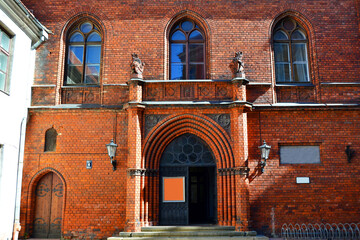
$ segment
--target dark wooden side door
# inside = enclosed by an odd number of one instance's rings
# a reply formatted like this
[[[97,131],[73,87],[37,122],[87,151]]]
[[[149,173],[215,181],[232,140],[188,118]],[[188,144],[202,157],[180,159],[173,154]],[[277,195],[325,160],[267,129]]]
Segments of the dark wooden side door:
[[[160,167],[160,178],[162,182],[163,177],[185,177],[185,202],[166,202],[166,203],[162,201],[163,197],[163,186],[161,182],[160,184],[161,188],[160,193],[160,225],[189,225],[188,216],[189,212],[188,205],[188,196],[187,192],[188,186],[187,187],[188,171],[188,167]]]
[[[61,238],[62,207],[63,203],[63,185],[59,177],[55,174],[51,172],[42,177],[38,183],[35,192],[35,215],[33,225],[33,232],[32,237],[37,238]]]

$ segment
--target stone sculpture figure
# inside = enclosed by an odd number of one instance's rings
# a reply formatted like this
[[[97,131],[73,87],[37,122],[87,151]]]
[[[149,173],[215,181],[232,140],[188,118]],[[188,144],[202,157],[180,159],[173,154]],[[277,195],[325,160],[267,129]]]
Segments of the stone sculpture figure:
[[[132,61],[130,65],[131,67],[131,77],[134,78],[143,78],[142,74],[144,69],[145,63],[141,61],[137,54],[135,53],[133,53],[132,56]]]
[[[232,64],[231,62],[230,67],[232,70],[235,78],[245,78],[244,64],[242,60],[243,54],[241,51],[237,51],[239,52],[235,52],[235,56],[232,60]]]

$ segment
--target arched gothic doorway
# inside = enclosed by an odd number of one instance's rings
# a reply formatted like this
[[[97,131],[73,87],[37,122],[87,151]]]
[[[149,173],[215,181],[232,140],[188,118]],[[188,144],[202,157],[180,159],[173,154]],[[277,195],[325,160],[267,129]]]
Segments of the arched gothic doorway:
[[[180,136],[173,140],[166,148],[162,155],[160,163],[160,225],[178,225],[201,224],[208,224],[216,222],[216,164],[214,156],[209,147],[203,140],[192,134],[187,133]]]
[[[43,176],[39,181],[36,187],[35,192],[35,214],[33,224],[33,230],[32,237],[37,238],[60,238],[61,236],[62,209],[64,192],[63,188],[63,184],[61,180],[57,175],[51,172]]]

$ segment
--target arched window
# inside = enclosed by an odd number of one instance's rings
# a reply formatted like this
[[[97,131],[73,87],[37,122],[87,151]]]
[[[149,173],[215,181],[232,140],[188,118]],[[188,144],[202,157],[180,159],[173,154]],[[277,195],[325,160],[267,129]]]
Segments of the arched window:
[[[65,83],[64,85],[98,85],[100,80],[102,37],[98,26],[89,20],[85,20],[77,23],[71,28],[67,38],[66,72]]]
[[[274,54],[275,58],[275,66],[276,82],[280,83],[283,82],[309,82],[310,80],[309,76],[308,55],[308,40],[306,32],[302,26],[297,22],[291,18],[287,17],[278,22],[275,27],[273,33]]]
[[[199,25],[195,22],[189,19],[183,19],[174,24],[170,32],[169,38],[170,42],[170,80],[191,79],[205,79],[205,36],[204,32]]]
[[[45,134],[45,143],[44,150],[45,152],[54,151],[56,150],[56,145],[57,135],[58,135],[56,130],[53,128],[51,128],[47,130]]]

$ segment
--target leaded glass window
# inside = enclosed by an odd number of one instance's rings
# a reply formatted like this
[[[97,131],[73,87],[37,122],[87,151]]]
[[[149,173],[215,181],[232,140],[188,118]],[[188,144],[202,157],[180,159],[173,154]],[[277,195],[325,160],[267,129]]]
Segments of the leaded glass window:
[[[310,80],[309,76],[308,51],[308,40],[304,28],[297,22],[290,18],[285,18],[277,23],[274,29],[273,38],[275,62],[275,68],[276,82],[280,83],[283,82],[309,82]]]
[[[174,25],[170,33],[170,80],[195,79],[205,79],[205,36],[204,32],[194,21],[187,19],[183,19]]]
[[[195,135],[187,133],[180,136],[172,141],[166,148],[162,156],[161,161],[161,167],[168,166],[186,166],[193,165],[202,166],[200,165],[206,166],[210,166],[215,165],[215,159],[208,145]]]
[[[100,31],[98,26],[90,21],[85,21],[77,24],[72,28],[68,36],[67,43],[67,53],[66,72],[65,85],[98,85],[100,80],[101,58],[102,39]]]

